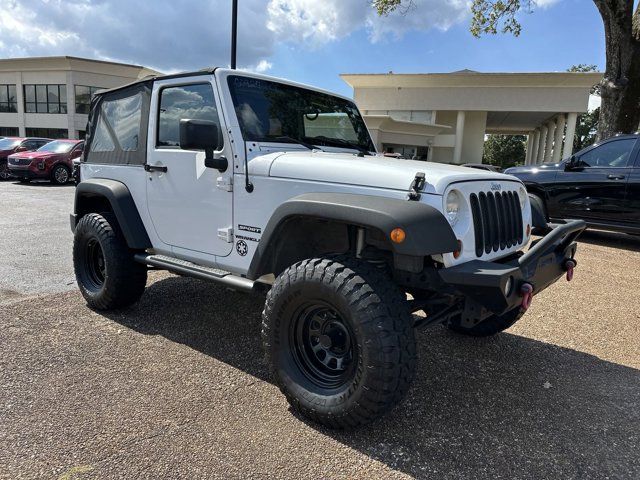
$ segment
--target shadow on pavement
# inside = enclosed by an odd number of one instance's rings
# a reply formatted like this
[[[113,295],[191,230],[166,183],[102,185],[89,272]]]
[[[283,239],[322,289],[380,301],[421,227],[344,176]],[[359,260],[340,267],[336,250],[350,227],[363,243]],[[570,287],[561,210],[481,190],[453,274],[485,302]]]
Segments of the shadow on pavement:
[[[622,233],[597,230],[588,230],[583,232],[578,239],[579,242],[601,246],[626,250],[634,252],[640,252],[640,236],[636,236]]]
[[[319,432],[386,464],[395,469],[417,477],[482,477],[577,478],[594,477],[637,478],[640,471],[640,407],[640,371],[605,361],[591,355],[507,333],[488,339],[473,339],[454,335],[439,327],[417,333],[419,361],[415,383],[406,400],[387,417],[369,426],[354,431],[336,432],[314,426]],[[261,349],[260,330],[261,298],[226,291],[219,287],[189,279],[175,277],[159,281],[149,286],[141,302],[123,314],[107,315],[112,319],[143,334],[159,335],[188,346],[262,380],[270,380]]]

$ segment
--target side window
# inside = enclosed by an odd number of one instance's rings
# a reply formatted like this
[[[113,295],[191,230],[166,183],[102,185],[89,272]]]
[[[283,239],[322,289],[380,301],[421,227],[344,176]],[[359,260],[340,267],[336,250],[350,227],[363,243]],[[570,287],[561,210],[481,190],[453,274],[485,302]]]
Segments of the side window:
[[[142,97],[140,93],[129,97],[114,100],[110,100],[102,102],[98,121],[92,144],[92,151],[97,152],[110,152],[115,150],[115,145],[114,141],[116,141],[122,151],[129,152],[137,150],[141,126],[141,111]]]
[[[162,88],[160,95],[160,103],[156,147],[179,147],[179,124],[181,119],[191,119],[208,120],[216,123],[220,133],[221,128],[211,83],[205,83]]]
[[[580,156],[580,164],[585,167],[625,167],[629,164],[631,157],[631,153],[637,140],[629,138],[610,142],[595,148]]]
[[[31,140],[29,141],[25,141],[20,145],[28,150],[33,150],[39,148],[39,146],[36,142],[36,141]]]

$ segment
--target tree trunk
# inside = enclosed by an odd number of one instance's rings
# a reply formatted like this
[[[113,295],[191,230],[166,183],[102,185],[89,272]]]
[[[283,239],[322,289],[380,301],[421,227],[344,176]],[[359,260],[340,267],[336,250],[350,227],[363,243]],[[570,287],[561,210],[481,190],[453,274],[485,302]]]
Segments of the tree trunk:
[[[600,13],[604,23],[606,50],[606,67],[603,79],[601,83],[601,94],[602,102],[599,121],[598,140],[605,139],[619,133],[632,133],[638,130],[640,122],[640,6],[633,13],[633,0],[593,0]]]

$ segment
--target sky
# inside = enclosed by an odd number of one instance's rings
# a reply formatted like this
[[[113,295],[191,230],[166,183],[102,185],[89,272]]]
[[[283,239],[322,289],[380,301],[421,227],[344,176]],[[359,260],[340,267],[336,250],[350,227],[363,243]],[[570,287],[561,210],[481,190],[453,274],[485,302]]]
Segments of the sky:
[[[412,73],[449,72],[464,69],[491,72],[563,71],[575,64],[594,64],[604,69],[604,35],[601,19],[592,0],[537,0],[532,13],[521,13],[522,34],[517,38],[507,34],[474,38],[469,32],[470,12],[468,0],[413,0],[413,8],[380,18],[367,0],[239,0],[238,67],[302,82],[350,96],[353,92],[338,76],[342,73]],[[0,0],[0,58],[57,55],[69,55],[139,64],[167,73],[229,64],[231,0]]]

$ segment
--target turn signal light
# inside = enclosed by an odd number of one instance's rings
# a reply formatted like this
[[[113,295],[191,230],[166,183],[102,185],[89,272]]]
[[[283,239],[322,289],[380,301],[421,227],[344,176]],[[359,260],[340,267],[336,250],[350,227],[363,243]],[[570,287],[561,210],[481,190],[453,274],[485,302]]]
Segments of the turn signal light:
[[[458,259],[462,253],[463,245],[461,240],[457,240],[457,248],[453,253],[453,255],[454,259]]]
[[[400,228],[395,228],[395,229],[391,231],[390,236],[391,240],[395,243],[401,243],[405,240],[406,236],[406,234],[404,230]]]

